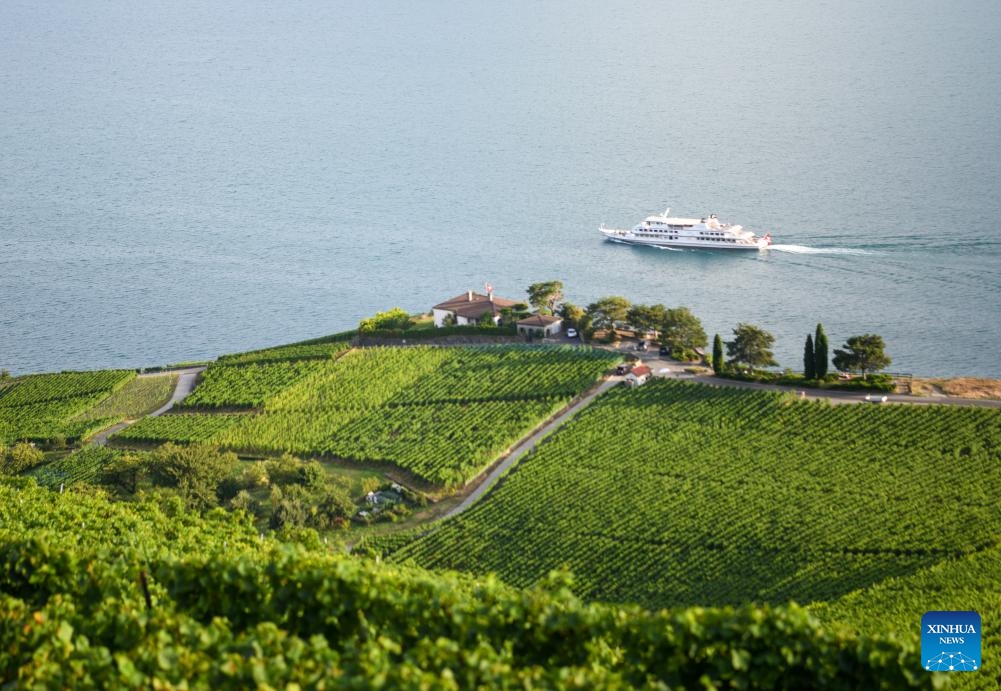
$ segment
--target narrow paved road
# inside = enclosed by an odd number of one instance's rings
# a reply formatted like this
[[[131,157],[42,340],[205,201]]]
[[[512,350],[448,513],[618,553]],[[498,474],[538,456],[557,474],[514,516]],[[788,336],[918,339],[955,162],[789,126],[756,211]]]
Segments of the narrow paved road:
[[[170,410],[174,404],[184,399],[192,392],[195,387],[198,375],[206,369],[205,367],[194,367],[175,371],[174,372],[180,374],[174,393],[169,401],[160,408],[150,414],[151,417],[159,416]]]
[[[654,376],[695,382],[712,386],[759,390],[766,390],[795,393],[805,399],[827,399],[834,403],[866,403],[866,391],[842,391],[801,388],[791,386],[750,382],[721,378],[711,375],[698,375],[685,372],[685,368],[692,365],[662,358],[653,353],[638,353],[631,349],[623,346],[617,349],[606,348],[627,355],[638,356],[645,365],[649,366]],[[950,396],[930,396],[924,397],[905,394],[886,394],[888,403],[952,405],[993,408],[1001,408],[1001,400],[963,398]],[[879,392],[871,392],[871,398],[881,398],[884,394]]]
[[[182,400],[192,392],[196,384],[198,376],[206,367],[195,367],[172,371],[180,375],[174,391],[169,401],[159,408],[151,413],[146,417],[154,417],[159,416],[167,412],[178,402]],[[132,422],[121,422],[98,433],[91,438],[91,446],[106,446],[109,437],[129,426]],[[138,375],[141,377],[160,376],[165,373],[159,373]]]
[[[514,450],[484,478],[482,482],[457,506],[437,520],[441,520],[460,514],[470,507],[492,488],[503,475],[525,455],[531,452],[546,438],[599,396],[622,381],[622,377],[611,377],[582,396],[530,436],[522,440]]]

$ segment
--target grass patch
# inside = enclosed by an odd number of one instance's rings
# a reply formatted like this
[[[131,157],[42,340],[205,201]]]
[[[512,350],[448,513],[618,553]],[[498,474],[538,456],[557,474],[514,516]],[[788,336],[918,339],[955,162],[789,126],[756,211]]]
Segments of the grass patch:
[[[963,377],[950,379],[920,379],[916,378],[912,381],[911,388],[913,394],[920,396],[942,395],[974,399],[1001,399],[1001,380],[984,378]]]
[[[160,375],[136,377],[103,401],[74,418],[75,421],[84,421],[121,418],[130,419],[138,419],[156,410],[168,401],[176,388],[179,375],[174,372]]]

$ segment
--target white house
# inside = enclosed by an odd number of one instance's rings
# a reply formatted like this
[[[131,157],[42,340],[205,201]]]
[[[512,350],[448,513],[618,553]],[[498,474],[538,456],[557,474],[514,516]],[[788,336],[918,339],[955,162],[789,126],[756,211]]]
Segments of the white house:
[[[541,314],[534,314],[517,322],[517,330],[519,334],[534,337],[546,337],[555,335],[560,333],[562,329],[562,319],[556,316]]]
[[[642,385],[649,379],[652,374],[651,370],[647,365],[639,364],[632,367],[629,372],[625,375],[625,381],[628,386],[633,387]]]
[[[439,328],[445,326],[448,321],[456,325],[468,325],[477,324],[484,315],[490,314],[495,325],[500,321],[500,310],[520,304],[516,301],[497,297],[491,292],[486,295],[479,294],[469,290],[467,292],[434,306],[432,310],[434,325]]]

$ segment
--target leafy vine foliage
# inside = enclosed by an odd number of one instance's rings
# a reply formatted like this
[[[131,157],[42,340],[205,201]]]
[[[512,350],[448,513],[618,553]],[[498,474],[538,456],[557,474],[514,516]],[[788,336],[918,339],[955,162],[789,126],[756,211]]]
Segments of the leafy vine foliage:
[[[21,687],[76,688],[143,688],[188,687],[230,689],[257,687],[454,688],[544,688],[752,686],[762,688],[931,688],[932,676],[922,673],[912,645],[883,637],[860,638],[827,630],[800,607],[677,610],[652,612],[635,607],[583,603],[572,594],[570,577],[553,575],[529,590],[515,590],[494,579],[430,573],[413,567],[382,564],[328,551],[312,532],[283,536],[299,543],[295,546],[257,535],[247,519],[237,521],[217,510],[201,516],[186,512],[179,502],[110,503],[99,494],[52,493],[27,480],[6,480],[0,488],[0,681]]]

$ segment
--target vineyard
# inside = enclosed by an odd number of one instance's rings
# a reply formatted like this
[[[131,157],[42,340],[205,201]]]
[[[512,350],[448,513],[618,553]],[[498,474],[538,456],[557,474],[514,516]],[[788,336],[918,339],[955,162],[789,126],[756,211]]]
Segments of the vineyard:
[[[331,343],[303,344],[282,346],[243,353],[221,356],[218,360],[218,364],[228,365],[252,363],[273,362],[280,362],[315,359],[322,360],[335,358],[350,348],[349,344],[345,342],[333,342]]]
[[[527,433],[597,381],[619,358],[602,350],[566,347],[485,346],[474,348],[443,348],[427,347],[355,349],[333,359],[212,366],[184,406],[188,409],[256,407],[256,414],[233,416],[198,414],[174,415],[143,421],[115,436],[116,442],[207,441],[240,451],[266,454],[288,452],[304,455],[326,455],[362,462],[393,463],[429,483],[452,488],[464,484]]]
[[[177,385],[178,376],[175,372],[157,375],[139,376],[129,380],[126,384],[100,403],[77,417],[78,420],[136,419],[152,412],[169,401]]]
[[[9,443],[19,440],[45,441],[60,436],[70,440],[85,436],[116,421],[113,415],[103,419],[74,419],[124,386],[135,377],[134,371],[107,370],[91,372],[67,372],[55,374],[30,375],[19,379],[12,385],[0,389],[0,443]]]
[[[103,469],[114,460],[117,452],[103,447],[92,446],[81,449],[64,458],[39,467],[27,474],[33,477],[39,485],[53,489],[76,484],[94,482],[98,477]]]
[[[243,416],[227,414],[209,415],[179,414],[146,418],[114,435],[116,441],[136,442],[151,444],[172,441],[182,443],[206,442],[222,431],[240,421]]]
[[[931,687],[936,677],[921,672],[914,644],[875,636],[853,637],[825,630],[799,606],[650,612],[634,606],[588,605],[571,596],[564,579],[554,578],[531,590],[515,590],[497,581],[376,563],[331,553],[311,531],[287,536],[297,547],[257,533],[248,518],[215,511],[202,516],[171,502],[110,503],[97,493],[49,492],[28,481],[0,481],[0,681],[13,688],[321,688],[331,685],[354,688],[818,688],[833,689]]]
[[[599,399],[551,438],[534,456],[520,464],[487,499],[391,554],[429,567],[498,573],[504,580],[525,587],[556,568],[567,567],[577,575],[579,592],[590,599],[639,602],[650,607],[828,600],[891,577],[902,578],[947,559],[959,559],[992,547],[1001,529],[1001,411],[961,407],[857,406],[800,401],[778,393],[752,392],[657,380],[637,390],[616,389]]]
[[[204,373],[196,390],[181,403],[181,407],[196,408],[248,408],[261,406],[270,398],[324,367],[322,362],[306,360],[302,361],[253,363],[240,366],[211,365]]]
[[[846,626],[852,631],[908,633],[914,630],[916,618],[926,611],[961,611],[976,609],[985,624],[982,634],[982,650],[991,657],[989,673],[986,659],[983,674],[955,674],[951,689],[1001,689],[1001,676],[996,673],[994,651],[1001,649],[1001,629],[987,622],[1001,621],[1001,591],[997,588],[1001,580],[1001,545],[955,559],[947,559],[903,577],[889,579],[871,587],[854,592],[830,603],[822,603],[811,607],[812,613],[832,626]]]

